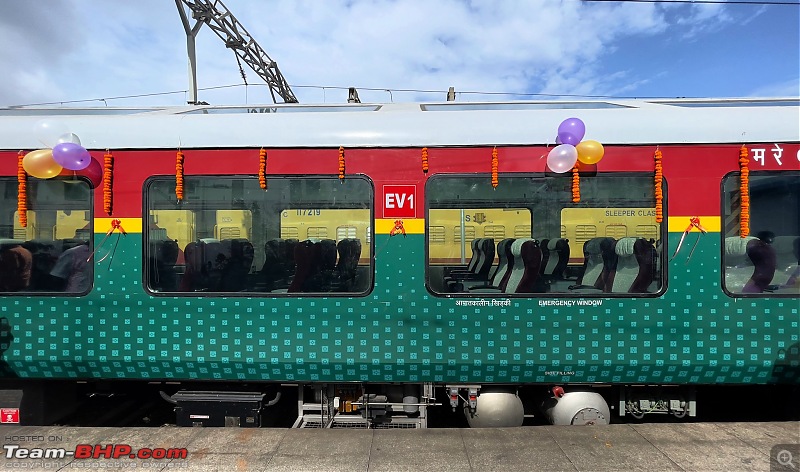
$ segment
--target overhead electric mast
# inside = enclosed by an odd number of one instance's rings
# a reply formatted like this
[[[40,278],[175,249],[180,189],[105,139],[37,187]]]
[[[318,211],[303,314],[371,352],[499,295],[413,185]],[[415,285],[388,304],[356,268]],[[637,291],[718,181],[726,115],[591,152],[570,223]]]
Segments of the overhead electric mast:
[[[187,37],[187,50],[189,61],[190,89],[189,104],[198,104],[197,93],[195,38],[203,24],[207,24],[217,36],[221,38],[229,48],[267,83],[274,103],[277,103],[276,95],[282,99],[284,103],[298,103],[297,99],[279,70],[276,62],[272,60],[220,0],[175,0]],[[195,26],[191,27],[183,5],[187,6],[191,11],[192,18],[196,20]]]

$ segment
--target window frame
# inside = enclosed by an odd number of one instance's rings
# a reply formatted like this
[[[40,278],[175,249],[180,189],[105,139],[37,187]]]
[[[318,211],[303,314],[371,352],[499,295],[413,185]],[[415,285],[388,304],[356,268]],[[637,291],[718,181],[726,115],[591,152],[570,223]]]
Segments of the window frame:
[[[429,186],[441,179],[477,178],[485,180],[488,186],[492,176],[488,173],[455,173],[453,174],[439,174],[429,177],[426,182],[425,197],[425,274],[424,278],[426,288],[429,294],[439,299],[456,298],[538,298],[555,299],[564,298],[568,299],[581,298],[658,298],[667,292],[669,282],[668,265],[668,256],[665,251],[668,238],[668,191],[666,177],[662,183],[663,198],[662,203],[663,221],[658,225],[659,247],[655,243],[657,257],[654,270],[661,285],[653,292],[630,293],[620,292],[602,292],[580,293],[558,292],[516,293],[500,293],[438,292],[432,288],[431,279],[429,241],[427,228],[430,224],[431,194]],[[570,177],[537,173],[507,173],[498,175],[501,186],[504,178],[526,178],[537,180],[565,181]],[[652,173],[641,171],[609,172],[595,174],[590,178],[619,177],[640,177],[645,180],[652,181]],[[585,200],[577,204],[566,198],[558,212],[565,208],[587,208]],[[655,208],[655,191],[653,187],[653,208]],[[482,208],[492,208],[485,204]],[[589,208],[607,208],[598,206]],[[559,233],[563,226],[559,225]]]
[[[723,223],[719,236],[720,246],[719,252],[720,268],[720,288],[728,298],[752,298],[756,299],[773,298],[800,298],[800,293],[778,292],[766,290],[762,292],[753,293],[743,292],[736,292],[729,290],[726,279],[727,271],[727,260],[726,241],[728,237],[724,225],[729,213],[727,209],[728,199],[726,193],[726,184],[729,179],[737,179],[737,188],[741,177],[741,170],[729,172],[723,175],[720,180],[720,219]],[[763,176],[786,177],[793,177],[800,182],[800,170],[751,170],[749,174],[750,178]],[[796,237],[800,237],[800,218],[797,222],[798,229]],[[750,221],[752,223],[752,193],[750,199],[751,216]],[[756,237],[751,230],[749,236]],[[772,287],[776,284],[770,283],[767,287]],[[771,282],[775,281],[775,275]],[[737,235],[729,237],[739,237]]]
[[[369,254],[366,272],[369,276],[365,290],[357,292],[313,292],[209,291],[165,291],[155,290],[151,285],[152,270],[148,261],[151,254],[151,246],[147,224],[143,224],[142,239],[142,284],[148,294],[158,297],[173,297],[246,298],[274,298],[278,299],[295,298],[363,298],[369,296],[375,288],[375,247],[369,237],[362,241],[362,248],[367,245]],[[370,211],[368,228],[375,228],[375,186],[373,180],[363,174],[347,175],[347,180],[362,180],[368,185],[369,193],[365,200],[369,207],[357,209]],[[174,181],[174,176],[153,175],[144,180],[142,188],[142,219],[149,218],[150,211],[157,208],[150,208],[151,199],[149,195],[149,189],[155,182]],[[192,180],[232,180],[247,181],[259,186],[257,175],[230,175],[216,174],[214,175],[193,175],[184,177],[184,187],[186,188]],[[281,174],[268,176],[270,182],[285,180],[323,180],[340,183],[338,176],[326,174]],[[331,229],[336,232],[337,223],[331,220]],[[280,227],[280,211],[274,215]],[[279,227],[279,233],[276,238],[282,238],[283,229]],[[293,205],[291,209],[306,208],[302,205]],[[190,202],[184,209],[193,210]],[[320,208],[317,201],[313,203],[314,208]],[[187,195],[181,205],[186,205]],[[262,255],[265,249],[261,247]],[[196,240],[197,230],[194,234]],[[182,251],[186,248],[178,248]],[[336,207],[332,209],[343,209]]]
[[[89,269],[88,279],[90,284],[82,291],[29,290],[11,291],[0,291],[0,297],[68,297],[73,298],[86,297],[94,288],[96,271],[95,267],[97,262],[95,252],[97,248],[94,241],[95,229],[95,207],[94,188],[90,179],[83,176],[76,175],[69,177],[63,177],[57,176],[50,179],[38,179],[29,177],[26,181],[27,187],[27,211],[37,211],[36,204],[31,198],[31,186],[47,182],[63,182],[63,185],[86,185],[88,189],[88,207],[76,211],[86,211],[88,216],[87,223],[89,227],[86,231],[88,235],[88,251],[90,260],[87,262]],[[9,182],[13,185],[18,186],[18,177],[2,176],[0,181]],[[15,210],[10,211],[13,219],[18,206],[14,205]],[[64,206],[54,211],[65,211]],[[59,254],[59,258],[66,251],[66,249]],[[12,219],[11,225],[13,230],[14,223]],[[26,238],[24,242],[33,241]],[[55,237],[50,240],[56,241]],[[64,281],[65,287],[68,282]],[[34,268],[32,268],[32,278]]]

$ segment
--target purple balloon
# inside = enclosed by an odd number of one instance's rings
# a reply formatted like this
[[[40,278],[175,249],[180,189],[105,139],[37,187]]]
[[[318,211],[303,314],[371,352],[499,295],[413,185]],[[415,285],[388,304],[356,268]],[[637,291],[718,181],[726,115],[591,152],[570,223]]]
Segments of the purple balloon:
[[[570,144],[575,146],[581,142],[585,134],[585,124],[578,118],[568,118],[559,125],[558,132],[558,137],[563,144]]]
[[[91,157],[88,151],[81,145],[69,142],[56,144],[53,148],[53,159],[65,169],[76,171],[85,169],[91,162]]]

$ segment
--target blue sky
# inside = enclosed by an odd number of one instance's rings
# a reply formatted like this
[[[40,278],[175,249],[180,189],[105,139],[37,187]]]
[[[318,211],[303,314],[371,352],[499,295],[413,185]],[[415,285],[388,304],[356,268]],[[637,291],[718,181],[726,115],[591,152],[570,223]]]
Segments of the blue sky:
[[[275,61],[301,103],[340,103],[346,101],[346,87],[357,86],[363,102],[443,100],[448,86],[456,87],[458,101],[497,100],[532,98],[514,94],[543,94],[547,96],[707,97],[800,96],[800,0],[781,0],[795,5],[769,5],[606,2],[583,2],[579,0],[222,0],[228,8]],[[171,0],[139,0],[132,2],[97,0],[5,0],[0,23],[0,67],[0,106],[91,100],[73,105],[96,106],[184,105],[188,86],[185,36],[176,6]],[[244,67],[249,86],[245,88],[233,53],[205,25],[197,37],[199,87],[231,87],[199,91],[199,99],[214,104],[255,104],[272,102],[267,90],[254,72]],[[124,99],[119,97],[178,91],[178,93]],[[399,89],[434,90],[438,93],[403,92]],[[510,95],[467,94],[463,92],[496,92]]]

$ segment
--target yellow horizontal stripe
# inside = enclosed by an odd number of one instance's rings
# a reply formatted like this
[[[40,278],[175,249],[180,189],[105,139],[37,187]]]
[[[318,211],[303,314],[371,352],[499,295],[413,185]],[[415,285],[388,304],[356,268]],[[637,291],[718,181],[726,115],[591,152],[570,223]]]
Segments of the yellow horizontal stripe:
[[[690,219],[695,216],[670,216],[668,219],[668,232],[676,232],[683,233],[691,223]],[[698,216],[701,226],[709,232],[721,232],[721,218],[718,216]],[[693,231],[698,231],[697,229],[693,229]]]
[[[425,219],[410,218],[408,219],[401,219],[406,234],[424,234],[425,228]],[[396,219],[375,219],[375,234],[389,234],[395,226]]]
[[[125,230],[126,233],[142,233],[142,218],[94,218],[94,233],[107,233],[112,227],[112,221],[116,219],[120,220],[121,227]]]
[[[668,232],[684,232],[690,224],[690,216],[672,216],[668,218]],[[411,219],[402,219],[403,226],[407,234],[424,234],[425,230],[425,220],[420,218],[415,218]],[[700,223],[708,232],[721,232],[721,218],[718,216],[699,216]],[[141,218],[119,218],[122,226],[126,232],[133,233],[141,233],[143,226]],[[375,219],[375,234],[389,234],[394,227],[395,219]],[[112,227],[111,223],[114,218],[94,218],[94,229],[95,233],[105,233]]]

